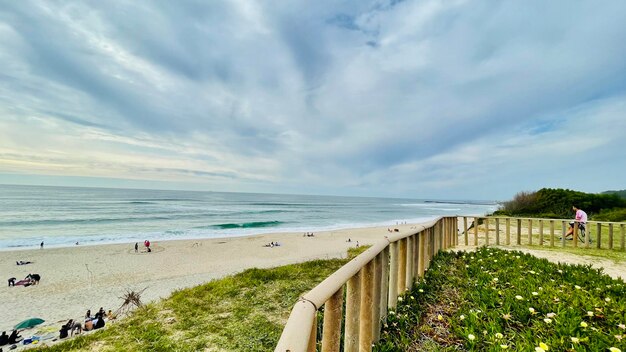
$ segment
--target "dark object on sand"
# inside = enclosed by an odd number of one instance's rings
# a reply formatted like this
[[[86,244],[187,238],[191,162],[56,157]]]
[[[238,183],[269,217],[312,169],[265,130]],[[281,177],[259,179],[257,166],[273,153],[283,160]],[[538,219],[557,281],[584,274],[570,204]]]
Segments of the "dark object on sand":
[[[3,346],[9,343],[8,342],[9,337],[6,333],[4,330],[0,336],[0,346]]]
[[[17,330],[13,330],[13,331],[9,337],[8,340],[8,344],[14,344],[21,340],[23,338],[19,334]]]
[[[25,265],[33,263],[30,261],[23,261],[19,260],[21,261],[16,261],[16,265]]]
[[[14,277],[10,278],[8,280],[8,284],[9,288],[11,286],[15,286],[15,284],[16,278]]]

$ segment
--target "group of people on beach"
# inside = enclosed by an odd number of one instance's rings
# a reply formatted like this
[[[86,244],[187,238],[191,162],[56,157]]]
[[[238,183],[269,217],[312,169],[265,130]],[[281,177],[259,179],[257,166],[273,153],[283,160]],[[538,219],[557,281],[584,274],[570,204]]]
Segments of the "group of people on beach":
[[[102,328],[106,326],[106,321],[110,321],[116,318],[110,309],[107,313],[101,306],[99,310],[93,317],[90,309],[86,312],[83,325],[78,321],[71,319],[65,324],[61,326],[59,338],[65,338],[69,336],[73,336],[75,333],[79,334],[83,331],[89,331]]]
[[[6,331],[3,331],[1,335],[0,336],[0,346],[17,344],[16,343],[20,341],[21,341],[22,337],[17,330],[13,330],[11,334],[7,335]]]
[[[303,234],[303,237],[314,237],[314,233],[310,232],[307,232]]]
[[[8,279],[8,285],[9,287],[14,286],[23,286],[27,287],[33,285],[35,285],[39,283],[42,277],[38,274],[31,274],[29,273],[24,279],[17,281],[16,277],[12,277]]]
[[[146,252],[151,253],[149,252],[153,252],[152,251],[150,247],[151,244],[149,240],[145,240],[144,243],[144,247],[146,248]],[[134,250],[136,254],[137,253],[139,252],[139,245],[137,241],[134,246]]]
[[[278,242],[273,242],[273,241],[269,243],[264,245],[264,247],[269,247],[271,248],[280,246],[282,245]]]

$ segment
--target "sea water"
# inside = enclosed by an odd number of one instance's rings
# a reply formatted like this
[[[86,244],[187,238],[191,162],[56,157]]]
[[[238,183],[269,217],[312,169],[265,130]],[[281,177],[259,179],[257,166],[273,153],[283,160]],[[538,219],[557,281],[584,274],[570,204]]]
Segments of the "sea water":
[[[451,200],[444,201],[408,199],[241,193],[124,189],[24,186],[0,185],[0,249],[36,248],[43,241],[46,247],[56,247],[111,243],[122,243],[179,239],[218,238],[281,232],[313,232],[338,229],[377,226],[390,226],[405,222],[412,223],[430,220],[438,216],[463,215],[482,215],[498,209],[496,202]]]

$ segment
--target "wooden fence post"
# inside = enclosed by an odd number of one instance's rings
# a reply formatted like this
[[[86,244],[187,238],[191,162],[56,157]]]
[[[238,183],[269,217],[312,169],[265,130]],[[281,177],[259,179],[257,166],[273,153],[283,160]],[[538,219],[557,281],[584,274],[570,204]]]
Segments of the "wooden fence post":
[[[397,279],[398,285],[398,294],[403,294],[406,289],[406,282],[405,277],[406,279],[407,253],[407,239],[405,238],[398,241],[399,243],[399,252],[398,281]]]
[[[317,332],[317,311],[316,313],[312,324],[311,331],[309,337],[308,347],[307,351],[310,352],[316,352]]]
[[[398,242],[391,242],[390,245],[390,270],[389,277],[388,300],[388,309],[395,310],[397,303],[398,292],[399,262],[399,249]]]
[[[465,246],[467,246],[469,245],[468,236],[468,226],[467,217],[465,216],[463,217],[464,235],[464,242]]]
[[[543,246],[544,236],[543,220],[541,218],[539,221],[539,245],[542,246]]]
[[[550,220],[550,246],[553,247],[554,247],[555,233],[555,231],[554,220]]]
[[[622,250],[626,250],[626,248],[624,248],[625,243],[624,238],[626,237],[626,233],[624,230],[624,225],[622,224],[623,225],[619,225],[620,230],[621,234],[621,236],[619,248]]]
[[[380,311],[380,315],[381,321],[386,321],[388,304],[389,280],[389,265],[390,267],[389,254],[390,246],[387,246],[382,253],[382,277],[381,294]]]
[[[334,352],[340,350],[341,334],[342,311],[343,305],[343,288],[342,286],[325,304],[323,325],[322,348],[322,352]]]
[[[381,313],[380,309],[381,305],[382,269],[382,252],[375,257],[374,261],[374,268],[373,286],[372,305],[372,330],[373,342],[378,342],[380,337],[381,319]]]
[[[562,233],[561,237],[562,247],[565,247],[566,245],[566,239],[565,237],[567,232],[566,229],[566,221],[562,221]]]
[[[361,277],[360,315],[359,334],[359,351],[371,351],[373,339],[372,333],[373,329],[372,315],[373,311],[373,267],[374,263],[371,261],[363,267]]]
[[[585,248],[589,248],[590,246],[591,228],[590,223],[588,223],[584,226],[586,226],[586,232],[585,236],[584,245]]]
[[[609,249],[613,249],[613,223],[609,223],[609,238],[608,247]]]
[[[359,348],[360,305],[361,299],[360,295],[361,291],[360,287],[362,270],[347,281],[346,306],[345,328],[344,347],[344,351],[349,352],[357,352]]]
[[[532,241],[532,219],[529,219],[527,220],[528,224],[528,245],[531,246],[532,246],[533,242]]]
[[[425,251],[425,239],[426,233],[423,229],[418,235],[418,248],[419,256],[418,269],[418,273],[420,277],[423,277],[424,273]]]
[[[578,234],[579,224],[578,222],[574,222],[573,239],[573,244],[574,248],[577,248],[578,246]]]
[[[412,269],[414,261],[413,254],[413,236],[406,237],[406,269],[404,278],[405,282],[405,287],[407,291],[412,289]]]
[[[601,234],[602,229],[602,225],[601,223],[597,223],[597,239],[596,246],[599,250],[601,247],[601,238],[602,232]]]
[[[521,245],[521,232],[522,228],[521,227],[522,221],[521,219],[517,219],[517,237],[516,239],[517,245]]]
[[[499,218],[496,218],[495,221],[495,229],[496,241],[496,245],[500,246],[500,223]]]

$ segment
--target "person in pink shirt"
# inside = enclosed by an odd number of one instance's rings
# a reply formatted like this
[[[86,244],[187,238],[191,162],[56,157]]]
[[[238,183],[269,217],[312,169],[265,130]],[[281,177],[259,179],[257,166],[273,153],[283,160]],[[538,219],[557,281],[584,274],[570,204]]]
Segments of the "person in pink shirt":
[[[577,221],[578,223],[578,228],[583,230],[585,229],[585,225],[587,221],[587,215],[584,211],[580,209],[573,205],[572,210],[575,211],[575,221],[570,222],[570,227],[565,236],[566,238],[571,235],[573,234],[574,229],[574,225]]]

